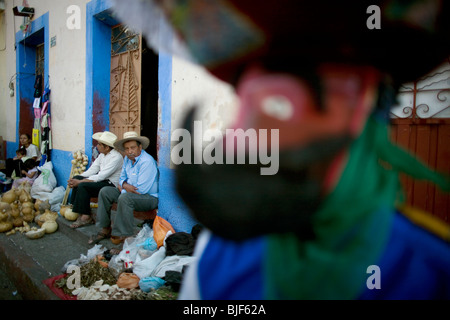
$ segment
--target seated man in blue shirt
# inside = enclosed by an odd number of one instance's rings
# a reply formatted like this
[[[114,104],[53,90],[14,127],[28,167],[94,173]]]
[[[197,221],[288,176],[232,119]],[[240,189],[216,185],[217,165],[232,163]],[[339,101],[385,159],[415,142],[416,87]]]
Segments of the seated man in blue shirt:
[[[101,189],[99,195],[96,226],[101,228],[96,237],[90,240],[90,243],[98,243],[100,240],[111,237],[111,241],[115,244],[120,244],[128,237],[134,235],[134,220],[133,211],[147,211],[157,208],[158,204],[159,176],[159,171],[155,159],[145,151],[149,144],[149,139],[143,136],[139,136],[136,132],[125,132],[122,140],[118,140],[113,144],[116,149],[125,153],[124,161],[118,187],[105,187]],[[111,207],[115,201],[117,204],[117,211],[112,228],[111,225]]]

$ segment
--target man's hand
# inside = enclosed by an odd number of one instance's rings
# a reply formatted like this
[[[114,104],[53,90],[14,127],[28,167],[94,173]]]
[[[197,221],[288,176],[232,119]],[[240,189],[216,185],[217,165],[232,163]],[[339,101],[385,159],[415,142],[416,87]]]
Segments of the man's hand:
[[[80,180],[71,178],[71,179],[68,180],[68,185],[70,188],[74,188],[78,186],[78,184],[82,181]]]
[[[126,182],[125,181],[122,185],[122,188],[126,190],[127,192],[132,193],[140,194],[141,193],[137,192],[137,187],[134,186],[129,184]]]
[[[86,179],[80,180],[71,178],[71,179],[68,180],[68,185],[70,188],[74,188],[78,186],[80,183],[85,182],[93,182],[92,180]]]

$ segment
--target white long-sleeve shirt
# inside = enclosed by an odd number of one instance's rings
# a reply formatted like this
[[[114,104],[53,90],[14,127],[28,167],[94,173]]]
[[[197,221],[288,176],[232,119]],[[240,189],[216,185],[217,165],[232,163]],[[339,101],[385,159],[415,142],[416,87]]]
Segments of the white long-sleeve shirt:
[[[117,187],[118,185],[123,163],[123,158],[121,154],[113,148],[109,153],[105,155],[101,153],[87,171],[86,171],[80,175],[84,177],[95,182],[106,180],[110,181]]]

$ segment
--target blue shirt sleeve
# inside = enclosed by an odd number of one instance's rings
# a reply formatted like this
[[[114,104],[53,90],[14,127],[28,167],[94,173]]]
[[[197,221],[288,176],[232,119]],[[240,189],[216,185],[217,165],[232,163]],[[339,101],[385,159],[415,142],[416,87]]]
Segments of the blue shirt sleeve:
[[[140,165],[138,170],[139,170],[137,178],[137,184],[135,185],[138,189],[136,190],[141,194],[149,193],[157,174],[157,168],[155,164],[152,160],[150,157],[150,159],[146,158]]]

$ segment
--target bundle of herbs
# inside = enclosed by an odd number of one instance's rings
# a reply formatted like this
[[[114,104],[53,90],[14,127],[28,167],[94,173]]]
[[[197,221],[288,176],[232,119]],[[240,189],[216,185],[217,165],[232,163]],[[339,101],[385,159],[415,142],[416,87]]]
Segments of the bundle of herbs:
[[[117,281],[115,277],[111,273],[109,269],[102,266],[97,260],[94,259],[80,267],[80,286],[88,288],[94,284],[97,280],[103,280],[104,284],[114,285]],[[69,289],[66,282],[71,278],[69,277],[65,277],[60,279],[55,282],[55,286],[62,289],[65,292],[63,293],[72,295],[72,291],[77,288]]]

